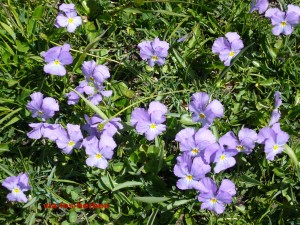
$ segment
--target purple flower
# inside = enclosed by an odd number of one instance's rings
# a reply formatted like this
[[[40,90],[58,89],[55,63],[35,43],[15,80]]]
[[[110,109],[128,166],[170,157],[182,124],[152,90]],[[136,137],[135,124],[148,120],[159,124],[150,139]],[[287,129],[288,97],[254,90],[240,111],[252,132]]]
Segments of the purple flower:
[[[77,15],[76,11],[68,11],[70,12],[66,12],[65,15],[63,13],[59,13],[56,19],[55,24],[56,27],[66,27],[68,32],[72,33],[73,32],[77,29],[76,28],[82,24],[82,20],[80,16],[77,16]]]
[[[206,127],[210,126],[215,118],[221,118],[224,114],[224,109],[222,105],[218,100],[214,100],[210,102],[209,101],[209,97],[207,93],[203,92],[198,92],[192,95],[192,100],[189,106],[189,109],[192,113],[192,120],[195,122],[201,122],[201,123],[203,127],[207,126]]]
[[[201,157],[195,157],[192,161],[192,158],[187,158],[186,156],[185,160],[187,161],[182,161],[182,158],[179,158],[177,163],[174,168],[174,174],[181,179],[178,180],[176,185],[179,189],[183,190],[190,189],[195,189],[200,179],[204,178],[207,173],[210,172],[211,168],[209,165],[204,163]]]
[[[63,65],[67,65],[72,64],[73,60],[72,56],[69,51],[70,50],[70,46],[69,44],[65,44],[61,47],[57,46],[49,49],[48,51],[41,54],[44,59],[48,64],[44,66],[44,72],[50,74],[56,75],[63,76],[66,74],[66,70]]]
[[[232,198],[236,193],[235,185],[232,181],[228,179],[224,179],[221,184],[218,191],[216,183],[210,178],[206,177],[202,179],[196,187],[200,192],[198,199],[198,200],[203,203],[201,205],[201,209],[207,209],[213,211],[218,214],[220,214],[224,212],[225,208],[225,204],[229,204],[232,202]]]
[[[112,137],[103,134],[100,139],[99,141],[97,137],[91,136],[85,139],[83,143],[84,144],[86,153],[89,157],[86,161],[87,166],[93,166],[97,167],[101,169],[106,169],[108,165],[108,161],[107,160],[111,159],[113,155],[113,149],[117,146],[115,142]]]
[[[28,125],[32,128],[33,128],[32,131],[28,132],[27,135],[29,138],[34,139],[39,139],[44,137],[49,139],[53,141],[55,141],[57,138],[55,131],[56,129],[60,129],[61,127],[61,125],[57,124],[37,123],[32,123]]]
[[[228,132],[219,139],[219,143],[225,148],[226,145],[226,149],[234,150],[237,153],[241,152],[245,152],[246,154],[250,154],[254,148],[255,147],[255,143],[257,140],[257,133],[253,130],[247,128],[243,128],[239,131],[238,135],[238,139],[232,131]]]
[[[215,137],[209,129],[203,128],[199,129],[196,133],[195,129],[191,128],[187,128],[182,130],[176,135],[176,138],[174,139],[180,143],[180,149],[182,152],[186,152],[192,157],[200,156],[204,156],[205,152],[205,149],[210,145],[216,143],[216,139]]]
[[[97,115],[96,114],[90,118],[86,115],[84,115],[85,119],[87,122],[88,123],[83,126],[83,129],[87,131],[90,136],[95,136],[99,137],[103,135],[104,133],[107,137],[108,136],[112,137],[117,133],[118,129],[123,129],[123,125],[118,121],[122,121],[121,120],[120,118],[114,118],[109,121],[110,122],[105,123],[105,120],[102,119]]]
[[[236,161],[234,157],[237,153],[235,150],[227,149],[220,147],[216,152],[214,162],[216,163],[214,168],[214,172],[217,173],[218,173],[229,168],[234,166],[236,163]]]
[[[28,200],[26,196],[23,192],[26,191],[30,190],[31,188],[28,183],[29,182],[29,178],[27,173],[21,173],[17,176],[11,176],[2,181],[2,186],[3,186],[12,192],[8,194],[7,197],[8,200],[14,202],[12,201],[22,202],[26,203]]]
[[[166,125],[161,124],[166,121],[165,115],[167,112],[167,107],[161,103],[156,101],[154,101],[150,103],[148,111],[145,109],[141,108],[137,108],[132,112],[130,121],[131,125],[132,126],[136,126],[136,129],[139,134],[144,134],[145,132],[147,140],[152,140],[161,133],[166,130]]]
[[[60,10],[66,13],[68,12],[72,12],[75,11],[75,5],[73,4],[63,4],[65,3],[61,4],[59,7],[59,11]]]
[[[266,11],[265,16],[265,17],[270,18],[273,26],[272,33],[277,36],[281,34],[282,33],[285,35],[289,35],[293,32],[294,28],[299,22],[300,12],[300,8],[297,6],[292,5],[288,5],[288,9],[286,13],[281,11],[277,8],[271,8]]]
[[[71,154],[74,148],[80,148],[82,142],[83,136],[80,129],[80,126],[78,125],[67,124],[67,130],[63,129],[64,128],[58,129],[57,129],[54,131],[57,138],[56,140],[55,140],[58,147],[58,148],[62,149],[63,152],[67,154]]]
[[[261,129],[258,135],[258,140],[257,142],[261,144],[265,144],[265,146],[264,150],[267,156],[266,157],[267,159],[272,161],[277,154],[281,153],[284,149],[284,145],[288,142],[289,138],[289,135],[285,132],[280,129],[280,125],[281,124],[277,123],[272,126],[272,128],[266,127]]]
[[[212,48],[212,52],[218,54],[221,61],[223,61],[225,66],[229,66],[232,59],[233,58],[240,52],[243,47],[244,49],[244,45],[242,41],[241,39],[240,41],[240,36],[235,32],[229,32],[225,35],[226,37],[227,38],[223,37],[217,38],[214,42]]]
[[[32,112],[32,117],[35,118],[37,117],[42,119],[44,122],[45,120],[53,117],[55,113],[55,111],[59,111],[59,106],[57,102],[54,98],[49,97],[43,98],[43,94],[39,92],[35,92],[30,95],[32,101],[30,101],[27,105],[27,109]]]
[[[85,76],[86,76],[86,80],[89,82],[92,82],[96,84],[100,84],[104,83],[105,79],[109,78],[110,76],[109,70],[107,66],[103,65],[97,65],[95,61],[93,60],[91,61],[85,61],[82,66],[82,71]]]
[[[138,48],[140,49],[140,56],[143,60],[147,60],[150,67],[152,67],[156,64],[160,66],[164,64],[165,63],[165,59],[168,55],[169,43],[168,43],[164,41],[160,41],[158,37],[156,37],[152,42],[148,41],[140,42],[142,43],[138,44]]]
[[[260,14],[264,13],[267,9],[269,4],[268,0],[253,0],[251,4],[251,6],[250,13],[251,13],[256,10],[258,10],[259,14]]]

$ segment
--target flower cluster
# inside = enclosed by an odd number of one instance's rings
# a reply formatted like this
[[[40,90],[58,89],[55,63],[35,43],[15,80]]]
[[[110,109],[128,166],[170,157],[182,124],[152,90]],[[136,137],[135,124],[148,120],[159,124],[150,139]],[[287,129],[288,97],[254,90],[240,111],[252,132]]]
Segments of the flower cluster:
[[[258,138],[257,142],[265,145],[264,150],[266,154],[266,158],[269,160],[274,160],[274,158],[277,154],[281,153],[284,149],[284,145],[288,142],[289,138],[289,135],[285,132],[281,130],[279,121],[281,114],[279,110],[280,105],[282,104],[282,100],[280,96],[280,92],[276,92],[274,96],[275,100],[275,109],[273,110],[269,125],[270,126],[262,128],[258,134]]]
[[[87,132],[88,136],[84,138],[79,125],[67,124],[66,129],[59,124],[51,124],[44,122],[48,119],[53,118],[55,111],[59,111],[59,104],[52,98],[43,98],[41,93],[38,92],[31,95],[32,101],[27,104],[27,108],[32,112],[32,117],[41,117],[44,123],[32,123],[28,125],[33,128],[27,135],[30,138],[35,139],[46,138],[56,143],[57,147],[61,149],[64,154],[71,154],[75,148],[78,149],[84,147],[88,156],[86,163],[90,166],[95,166],[104,170],[108,165],[108,160],[112,158],[113,150],[117,146],[112,137],[117,133],[118,129],[124,129],[119,118],[114,118],[109,121],[104,120],[97,115],[95,115],[90,118],[85,114],[85,118],[87,123],[83,125],[83,129]],[[92,61],[83,62],[82,71],[86,78],[86,80],[81,81],[79,86],[75,89],[81,94],[85,93],[89,95],[88,99],[94,104],[98,104],[102,100],[102,96],[110,96],[113,91],[104,91],[103,82],[110,76],[108,68],[102,65],[96,65],[96,62]],[[80,97],[74,92],[67,93],[69,104],[74,104],[79,101]]]
[[[267,10],[269,4],[268,0],[255,0],[252,2],[252,6],[250,11],[251,13],[256,10],[258,10],[260,15],[261,14],[265,12],[265,17],[271,19],[272,25],[273,25],[272,32],[273,34],[277,36],[281,34],[288,35],[290,35],[293,31],[295,26],[299,24],[300,14],[300,8],[297,6],[290,4],[287,6],[287,10],[288,11],[284,12],[277,8],[270,8]]]
[[[180,190],[194,189],[200,192],[198,199],[202,204],[200,209],[207,209],[215,211],[218,214],[223,212],[225,208],[225,204],[231,203],[232,199],[236,192],[235,187],[232,181],[224,179],[218,191],[214,181],[205,175],[211,172],[211,164],[213,164],[213,169],[214,173],[218,173],[232,167],[236,164],[235,156],[240,153],[244,153],[248,155],[252,152],[255,147],[255,143],[265,144],[265,150],[268,160],[273,160],[275,155],[283,151],[284,147],[289,137],[287,133],[281,130],[278,122],[280,117],[280,112],[278,109],[282,102],[279,91],[275,93],[275,108],[273,111],[271,121],[268,127],[261,129],[258,135],[254,130],[247,128],[243,128],[239,131],[237,136],[231,131],[228,132],[217,140],[217,139],[209,128],[215,118],[223,116],[224,112],[223,106],[218,100],[214,100],[209,103],[209,96],[203,92],[193,94],[190,109],[193,113],[192,117],[195,122],[201,122],[203,127],[198,130],[191,128],[186,128],[182,130],[177,134],[175,139],[179,144],[182,154],[177,157],[177,163],[174,168],[174,173],[179,179],[176,185]]]
[[[108,97],[112,95],[112,91],[110,90],[106,91],[104,86],[103,85],[104,81],[108,78],[110,77],[109,69],[106,66],[102,65],[97,65],[95,61],[91,60],[93,61],[87,61],[83,63],[82,67],[82,71],[85,76],[86,79],[80,82],[79,85],[74,89],[81,94],[85,94],[89,97],[87,99],[93,103],[94,105],[98,105],[102,100],[103,96]],[[67,94],[68,99],[68,103],[69,105],[73,105],[77,103],[78,102],[80,98],[78,94],[73,91],[72,91]]]
[[[28,183],[29,182],[29,178],[27,173],[21,173],[17,176],[11,176],[2,181],[2,186],[6,188],[12,192],[7,195],[7,199],[10,201],[13,201],[22,202],[26,203],[28,200],[24,192],[30,190],[31,188]]]
[[[62,12],[59,13],[55,21],[55,24],[54,24],[57,28],[62,27],[66,27],[68,32],[72,33],[73,32],[77,29],[76,28],[82,24],[82,20],[80,16],[78,16],[76,11],[75,9],[75,5],[73,4],[61,4],[59,8]]]
[[[168,111],[166,106],[159,102],[155,101],[150,103],[149,108],[148,110],[141,108],[137,108],[132,112],[130,122],[131,125],[136,127],[136,129],[139,134],[143,134],[145,133],[147,140],[152,140],[161,133],[166,130],[166,125],[162,124],[166,121],[165,115]]]

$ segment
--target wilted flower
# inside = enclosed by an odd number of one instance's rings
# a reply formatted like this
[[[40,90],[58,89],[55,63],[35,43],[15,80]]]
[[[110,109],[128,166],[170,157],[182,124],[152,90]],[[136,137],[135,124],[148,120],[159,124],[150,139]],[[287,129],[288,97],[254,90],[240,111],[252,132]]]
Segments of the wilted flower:
[[[269,1],[267,0],[253,0],[251,4],[251,6],[250,13],[251,13],[256,10],[258,10],[259,14],[260,14],[264,13],[267,9],[269,4]]]
[[[168,55],[169,43],[168,43],[164,41],[160,41],[158,37],[156,37],[152,42],[148,41],[140,42],[142,43],[138,44],[138,48],[140,49],[140,55],[143,60],[147,60],[148,61],[148,65],[152,67],[156,64],[160,66],[164,64],[165,63],[165,59]]]
[[[232,181],[228,179],[224,179],[221,184],[218,191],[216,183],[210,178],[206,177],[199,181],[196,189],[200,191],[198,198],[199,201],[202,202],[201,207],[201,209],[207,209],[213,211],[218,214],[220,214],[224,212],[225,208],[225,204],[229,204],[232,202],[232,198],[236,193],[235,185]]]
[[[28,183],[29,182],[29,178],[27,173],[21,173],[17,176],[11,176],[2,181],[2,186],[3,186],[12,192],[7,195],[7,199],[10,201],[13,201],[22,202],[26,203],[28,200],[26,196],[23,192],[26,191],[30,190],[31,188]]]
[[[67,130],[63,129],[64,128],[54,130],[55,134],[53,135],[56,135],[57,139],[55,140],[58,147],[58,148],[62,149],[63,152],[67,154],[71,154],[73,149],[76,148],[80,148],[82,143],[83,136],[80,129],[80,126],[78,125],[67,124]]]
[[[83,129],[87,131],[90,136],[98,136],[96,137],[100,138],[100,136],[104,134],[111,137],[115,135],[117,133],[118,129],[123,129],[123,125],[118,121],[122,121],[121,120],[120,118],[114,118],[112,119],[108,122],[104,124],[105,120],[101,119],[100,116],[99,116],[95,114],[95,115],[90,118],[86,115],[84,115],[85,119],[87,122],[88,123],[83,126]]]
[[[43,94],[39,92],[35,92],[30,95],[32,101],[31,101],[27,104],[27,108],[30,112],[31,110],[32,116],[34,119],[35,117],[42,118],[45,122],[45,120],[53,117],[55,113],[55,111],[59,111],[59,106],[55,99],[50,97],[43,98]]]
[[[229,66],[232,59],[240,52],[243,47],[244,49],[244,45],[239,35],[235,32],[229,32],[225,35],[226,37],[227,38],[223,37],[217,38],[214,42],[212,48],[212,52],[218,54],[221,61],[223,61],[225,66]]]
[[[275,101],[275,108],[272,112],[272,115],[270,121],[269,126],[271,126],[279,121],[281,114],[279,110],[280,105],[282,104],[282,100],[280,96],[281,94],[281,93],[277,91],[277,93],[276,91],[274,95]]]
[[[214,100],[210,102],[209,101],[209,97],[207,93],[203,92],[198,92],[192,95],[192,100],[189,106],[189,109],[192,113],[192,120],[195,122],[201,122],[202,126],[206,126],[206,127],[210,126],[215,118],[221,118],[224,114],[224,110],[223,106],[218,100]]]
[[[192,128],[186,128],[177,133],[175,140],[179,142],[180,144],[180,149],[182,152],[186,152],[192,157],[200,156],[204,156],[206,148],[210,145],[217,142],[215,137],[209,129],[203,128],[199,129],[196,133],[196,130]]]
[[[232,131],[228,132],[219,139],[220,146],[221,145],[226,146],[227,149],[230,149],[236,151],[237,153],[241,152],[245,152],[246,154],[250,154],[254,148],[255,147],[255,143],[257,139],[257,133],[253,130],[247,128],[243,128],[239,131],[238,135],[238,139]]]
[[[100,84],[102,84],[105,80],[106,79],[110,77],[110,75],[108,67],[104,65],[97,65],[95,61],[93,60],[91,61],[85,61],[82,66],[82,71],[85,76],[86,76],[86,80],[89,82],[92,82],[99,85]]]
[[[56,75],[63,76],[66,74],[66,70],[63,65],[67,65],[72,64],[73,60],[72,56],[69,51],[70,50],[70,46],[69,44],[65,44],[61,47],[57,46],[49,49],[48,51],[41,54],[44,58],[45,62],[49,63],[48,64],[44,66],[44,72],[50,74]]]
[[[102,84],[97,85],[95,84],[92,86],[89,85],[87,81],[84,80],[80,82],[79,86],[78,86],[74,89],[81,94],[83,94],[84,93],[88,95],[88,100],[95,105],[97,105],[101,102],[103,98],[102,96],[108,97],[112,95],[112,90],[105,90],[105,86],[100,85]],[[78,94],[73,91],[70,92],[65,95],[68,97],[68,104],[71,105],[72,105],[76,104],[79,100],[80,98]]]
[[[271,8],[266,11],[265,16],[265,17],[270,18],[273,26],[272,33],[277,36],[281,34],[282,33],[285,35],[289,35],[293,32],[294,28],[299,22],[300,13],[300,9],[298,6],[292,5],[288,5],[288,9],[286,13],[282,11],[277,8]]]
[[[276,123],[271,127],[273,128],[268,127],[262,128],[258,134],[258,140],[257,142],[261,144],[265,144],[265,146],[264,150],[267,156],[265,157],[269,160],[274,160],[274,158],[277,154],[281,153],[284,149],[284,145],[288,142],[289,138],[289,135],[285,132],[280,129],[280,123]]]
[[[161,103],[156,101],[154,101],[150,103],[148,111],[145,109],[141,108],[137,108],[132,112],[130,121],[131,125],[132,126],[136,126],[136,129],[139,134],[144,134],[145,132],[147,140],[153,140],[156,136],[160,134],[164,131],[166,130],[166,125],[161,124],[166,121],[165,115],[167,112],[167,107]]]
[[[205,164],[201,157],[196,157],[193,159],[190,157],[186,157],[186,161],[182,161],[180,157],[176,164],[174,168],[174,173],[177,177],[181,177],[180,178],[177,182],[176,186],[180,189],[183,190],[190,189],[194,189],[198,183],[197,181],[198,181],[203,178],[204,178],[207,173],[210,172],[211,168],[208,164]]]
[[[105,134],[103,134],[100,139],[99,141],[97,137],[91,136],[85,139],[83,143],[86,153],[89,157],[90,158],[86,159],[86,164],[89,166],[94,166],[103,169],[107,168],[108,164],[108,160],[112,158],[113,154],[113,149],[117,146],[115,142],[112,137],[108,136]]]

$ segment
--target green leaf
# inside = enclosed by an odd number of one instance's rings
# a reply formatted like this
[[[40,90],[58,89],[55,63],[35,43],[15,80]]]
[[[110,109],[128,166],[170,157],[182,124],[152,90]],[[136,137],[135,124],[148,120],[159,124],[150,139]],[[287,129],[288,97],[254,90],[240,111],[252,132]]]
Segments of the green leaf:
[[[253,186],[258,185],[263,186],[263,184],[255,179],[251,178],[246,175],[242,175],[240,178],[242,182],[243,181],[252,185]]]
[[[109,222],[109,218],[106,214],[102,213],[97,214],[104,220],[107,222]]]
[[[44,6],[40,5],[38,6],[34,9],[34,11],[32,17],[35,19],[39,20],[43,18],[42,15],[43,17],[44,10]]]
[[[296,169],[297,168],[299,167],[299,162],[296,155],[295,154],[295,153],[292,148],[291,148],[286,144],[285,146],[284,144],[285,151],[289,156],[294,164]]]
[[[73,91],[80,96],[80,98],[84,100],[88,106],[98,114],[102,119],[107,120],[108,118],[100,109],[88,100],[81,94],[75,90],[73,88],[72,91]],[[1,121],[0,123],[1,125]]]
[[[35,203],[38,199],[39,198],[35,197],[33,198],[22,207],[25,208],[26,208],[30,206]]]
[[[142,186],[143,184],[142,182],[132,181],[128,181],[120,184],[115,185],[115,186],[112,190],[112,192],[125,188],[129,187],[138,186]]]
[[[12,111],[0,120],[0,125],[7,119],[11,117],[11,116],[15,114],[21,110],[22,110],[22,108],[18,108],[18,109]]]
[[[113,170],[118,173],[119,172],[123,169],[124,165],[124,163],[120,162],[113,164]]]
[[[4,143],[2,144],[0,144],[0,153],[3,152],[9,151],[9,145]]]
[[[177,207],[188,203],[195,200],[196,199],[185,199],[181,200],[178,200],[166,206],[166,207],[163,209],[167,211],[172,210],[172,209]]]
[[[20,52],[24,52],[25,53],[29,50],[29,46],[25,43],[23,43],[18,40],[16,40],[17,51],[18,50]]]
[[[13,31],[11,27],[6,24],[2,22],[0,22],[1,25],[13,39],[14,40],[16,40],[16,35],[14,31]]]
[[[54,175],[55,169],[56,171],[56,167],[55,165],[51,171],[50,175],[48,177],[47,182],[47,186],[50,186]]]
[[[75,211],[71,211],[69,215],[69,220],[71,223],[75,223],[77,220],[77,213]]]
[[[163,197],[154,197],[150,196],[146,197],[142,197],[136,196],[138,197],[133,197],[133,200],[139,201],[147,203],[157,203],[166,201],[170,199],[171,198]]]
[[[184,125],[195,125],[196,123],[192,121],[191,116],[188,114],[183,114],[181,117],[180,122]]]
[[[4,166],[1,164],[0,165],[0,169],[1,169],[5,172],[10,176],[15,176],[13,173]]]
[[[159,210],[159,209],[154,210],[154,208],[147,222],[147,225],[153,225],[157,214]]]

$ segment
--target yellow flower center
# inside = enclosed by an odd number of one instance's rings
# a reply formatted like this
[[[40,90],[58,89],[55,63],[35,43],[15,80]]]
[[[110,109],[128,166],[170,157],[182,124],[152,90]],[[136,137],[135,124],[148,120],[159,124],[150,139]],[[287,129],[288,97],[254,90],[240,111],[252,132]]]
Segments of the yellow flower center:
[[[191,152],[196,155],[197,153],[198,155],[199,150],[196,148],[194,148]]]
[[[55,60],[54,63],[57,67],[60,63],[60,61],[59,60]]]
[[[283,21],[280,23],[282,27],[285,27],[287,25],[286,21]]]
[[[99,159],[103,158],[102,157],[102,156],[99,152],[97,155],[96,153],[96,158]]]
[[[156,129],[157,125],[153,123],[150,125],[151,130],[152,129]]]
[[[69,22],[70,24],[74,22],[74,20],[71,16],[68,20],[68,24]]]
[[[69,141],[68,144],[69,147],[72,147],[76,144],[72,141]]]
[[[239,151],[241,151],[245,148],[243,146],[239,145],[235,148]]]
[[[226,159],[226,156],[225,155],[221,155],[220,158],[221,162],[222,161]]]
[[[213,203],[216,203],[217,201],[217,199],[216,198],[212,198],[210,201]]]
[[[19,193],[20,191],[20,189],[18,188],[14,188],[13,191],[15,193]]]
[[[229,56],[232,57],[236,54],[235,53],[234,51],[230,51]]]
[[[155,55],[153,55],[152,58],[152,60],[157,61],[158,59],[159,58]]]
[[[192,181],[193,179],[192,175],[187,175],[187,177],[186,177],[188,181]]]
[[[97,126],[97,130],[99,131],[103,130],[105,125],[101,123],[100,122]]]
[[[279,147],[277,144],[273,146],[273,150],[276,151],[278,151]]]
[[[204,113],[200,113],[199,116],[201,119],[205,119],[206,117]]]
[[[40,115],[43,115],[43,112],[42,111],[38,111],[39,116]]]

